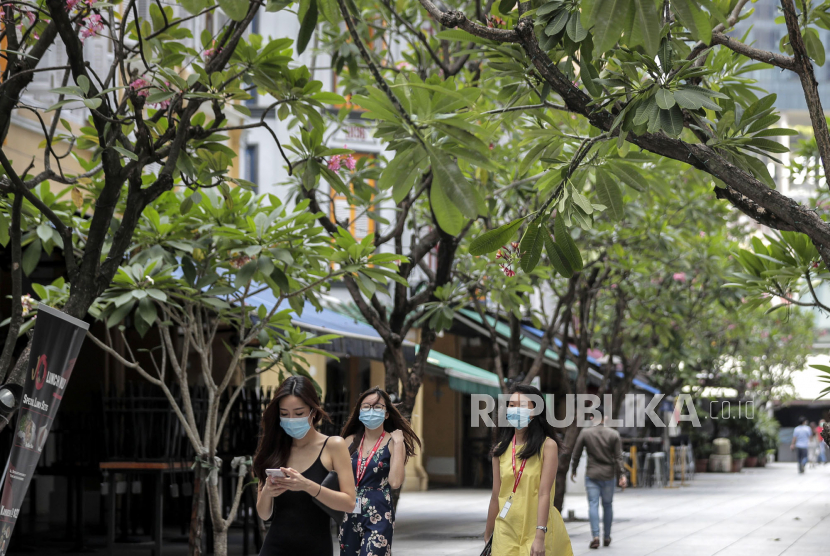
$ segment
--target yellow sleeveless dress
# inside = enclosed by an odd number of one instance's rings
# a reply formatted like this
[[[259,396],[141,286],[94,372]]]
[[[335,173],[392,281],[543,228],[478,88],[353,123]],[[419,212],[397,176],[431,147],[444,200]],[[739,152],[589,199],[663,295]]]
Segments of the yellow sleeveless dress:
[[[539,455],[528,459],[521,479],[506,518],[497,517],[493,536],[492,551],[493,556],[528,556],[536,534],[539,489],[543,460],[543,451]],[[555,481],[550,494],[550,505],[547,524],[548,531],[545,537],[545,556],[573,556],[570,540],[561,514],[553,505],[555,486]],[[514,478],[512,466],[512,447],[508,448],[500,457],[500,467],[501,485],[499,493],[499,513],[512,493]],[[520,453],[522,445],[516,445],[516,453]],[[517,456],[517,471],[522,462]]]

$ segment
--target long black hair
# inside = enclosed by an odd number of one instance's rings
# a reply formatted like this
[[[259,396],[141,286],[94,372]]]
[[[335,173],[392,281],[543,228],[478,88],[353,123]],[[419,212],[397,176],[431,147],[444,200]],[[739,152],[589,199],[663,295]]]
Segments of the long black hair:
[[[377,394],[386,406],[388,417],[384,420],[383,429],[387,432],[392,432],[396,430],[401,430],[403,434],[407,460],[415,454],[415,444],[420,448],[421,444],[420,440],[412,428],[408,420],[403,417],[399,411],[393,404],[391,399],[387,392],[376,386],[366,391],[361,394],[341,432],[343,439],[353,434],[355,438],[349,450],[352,454],[357,448],[357,444],[364,434],[365,427],[359,419],[360,407],[366,397]]]
[[[296,396],[309,406],[313,415],[312,421],[315,428],[324,420],[330,423],[330,418],[321,406],[319,397],[313,384],[308,378],[301,376],[290,376],[284,380],[264,412],[261,421],[261,434],[258,447],[253,459],[252,469],[253,473],[261,482],[265,482],[266,474],[264,470],[284,466],[288,460],[293,440],[280,426],[280,401],[284,398],[290,396]]]
[[[551,438],[560,446],[560,442],[556,431],[547,421],[546,417],[545,398],[541,391],[533,386],[525,384],[517,383],[512,386],[509,391],[510,395],[517,393],[521,394],[538,396],[542,401],[542,411],[533,417],[527,427],[525,444],[517,456],[522,459],[527,459],[540,454],[547,438]],[[511,444],[516,429],[510,425],[497,428],[496,440],[491,450],[491,457],[500,457]]]

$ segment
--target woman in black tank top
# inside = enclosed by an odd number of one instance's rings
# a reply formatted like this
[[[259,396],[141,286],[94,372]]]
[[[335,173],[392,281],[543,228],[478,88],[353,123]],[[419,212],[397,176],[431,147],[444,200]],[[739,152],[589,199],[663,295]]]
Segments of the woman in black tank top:
[[[315,430],[315,426],[328,417],[320,406],[319,399],[311,380],[298,376],[285,379],[264,413],[262,420],[262,434],[253,465],[253,471],[259,481],[257,512],[263,520],[271,520],[271,525],[259,556],[331,556],[333,552],[329,515],[315,503],[315,499],[328,507],[342,511],[351,511],[355,503],[355,490],[350,458],[346,444],[341,437],[327,437]],[[339,491],[322,487],[321,483],[332,470],[338,474]]]

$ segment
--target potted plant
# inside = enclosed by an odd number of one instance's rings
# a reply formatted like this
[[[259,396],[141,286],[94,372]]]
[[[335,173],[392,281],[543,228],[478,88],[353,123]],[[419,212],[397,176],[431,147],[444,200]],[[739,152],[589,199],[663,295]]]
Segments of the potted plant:
[[[744,462],[747,457],[747,453],[742,451],[738,451],[732,454],[732,472],[736,473],[740,472],[744,465]]]
[[[709,457],[712,452],[712,445],[708,443],[702,444],[695,447],[695,471],[698,473],[702,473],[708,471]]]

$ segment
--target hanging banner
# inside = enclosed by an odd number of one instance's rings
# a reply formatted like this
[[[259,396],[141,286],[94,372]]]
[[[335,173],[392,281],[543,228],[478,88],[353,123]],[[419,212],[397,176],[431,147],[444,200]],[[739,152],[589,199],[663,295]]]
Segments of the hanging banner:
[[[37,319],[31,344],[29,368],[19,404],[18,416],[14,430],[14,439],[5,470],[1,479],[2,491],[0,498],[0,556],[5,556],[26,492],[57,412],[89,325],[60,311],[42,304],[38,308]]]

